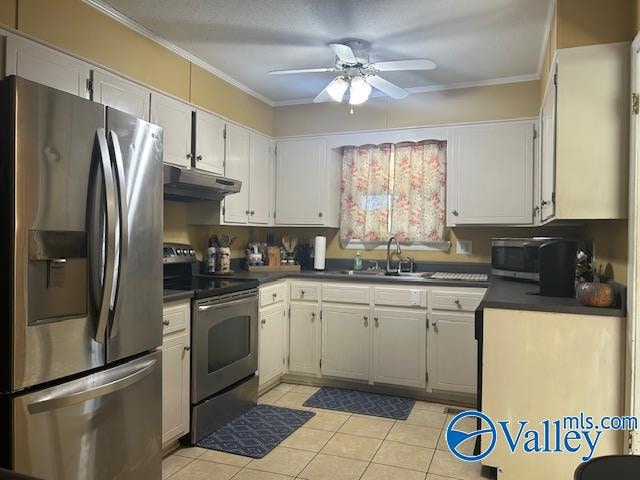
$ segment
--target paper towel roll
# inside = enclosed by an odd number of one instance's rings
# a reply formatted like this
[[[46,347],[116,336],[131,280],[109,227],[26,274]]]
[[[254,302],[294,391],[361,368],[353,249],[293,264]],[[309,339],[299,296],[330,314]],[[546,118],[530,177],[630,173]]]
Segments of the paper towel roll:
[[[316,236],[314,244],[314,270],[325,270],[326,244],[326,237],[322,236]]]

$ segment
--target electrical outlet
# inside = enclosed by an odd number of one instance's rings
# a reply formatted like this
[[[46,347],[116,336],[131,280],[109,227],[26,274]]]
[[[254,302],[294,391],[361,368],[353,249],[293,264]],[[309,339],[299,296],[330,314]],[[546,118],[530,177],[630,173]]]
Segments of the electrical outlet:
[[[464,240],[458,239],[456,243],[456,253],[459,255],[471,255],[472,253],[472,241],[470,240]]]

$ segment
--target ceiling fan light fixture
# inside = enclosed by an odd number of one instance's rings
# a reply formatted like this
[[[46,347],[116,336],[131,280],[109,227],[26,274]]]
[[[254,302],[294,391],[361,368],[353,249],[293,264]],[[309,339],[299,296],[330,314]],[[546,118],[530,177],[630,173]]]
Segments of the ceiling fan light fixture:
[[[349,85],[347,81],[342,77],[337,77],[327,88],[327,92],[334,101],[338,102],[342,102],[346,91]]]
[[[373,88],[368,84],[363,76],[358,76],[351,79],[350,86],[350,94],[349,103],[352,105],[358,105],[364,103],[369,97]]]

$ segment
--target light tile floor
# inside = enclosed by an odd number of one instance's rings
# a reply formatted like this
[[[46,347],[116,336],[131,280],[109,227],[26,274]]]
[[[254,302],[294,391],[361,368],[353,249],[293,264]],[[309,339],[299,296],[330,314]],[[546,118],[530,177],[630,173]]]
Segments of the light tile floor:
[[[179,480],[288,480],[295,478],[314,480],[473,480],[482,479],[480,464],[461,462],[449,452],[442,432],[448,420],[444,405],[418,401],[407,421],[398,421],[369,416],[309,408],[302,405],[318,388],[300,385],[281,384],[259,398],[260,403],[315,411],[316,415],[262,459],[255,459],[194,447],[180,449],[163,459],[163,479]]]

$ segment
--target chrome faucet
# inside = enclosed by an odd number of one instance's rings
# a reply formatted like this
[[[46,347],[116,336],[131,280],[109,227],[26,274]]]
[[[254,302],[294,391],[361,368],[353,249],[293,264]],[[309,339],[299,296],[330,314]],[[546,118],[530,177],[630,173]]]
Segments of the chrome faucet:
[[[400,270],[399,265],[397,269],[391,270],[391,257],[392,256],[391,249],[391,243],[395,241],[396,247],[396,254],[401,255],[401,250],[399,242],[396,237],[392,236],[388,241],[387,246],[387,251],[386,274],[389,275],[399,275]]]

